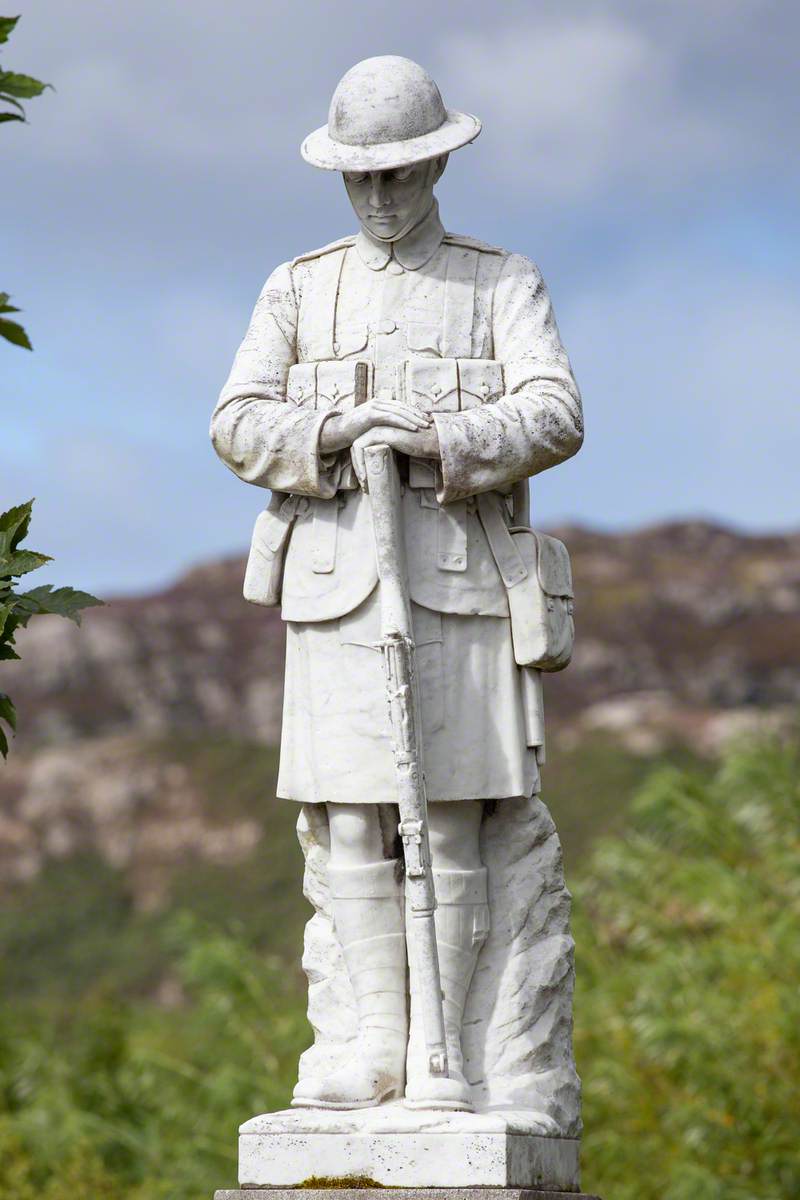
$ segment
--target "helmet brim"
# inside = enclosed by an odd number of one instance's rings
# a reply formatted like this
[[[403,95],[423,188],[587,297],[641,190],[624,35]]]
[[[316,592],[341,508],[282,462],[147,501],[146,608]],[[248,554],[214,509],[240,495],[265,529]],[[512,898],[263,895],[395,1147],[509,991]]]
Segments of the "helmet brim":
[[[399,141],[354,146],[331,139],[326,125],[308,135],[301,146],[301,155],[308,163],[322,169],[344,171],[362,171],[385,170],[401,167],[424,161],[455,150],[473,141],[481,132],[481,121],[473,115],[448,109],[446,119],[439,128],[422,136]]]

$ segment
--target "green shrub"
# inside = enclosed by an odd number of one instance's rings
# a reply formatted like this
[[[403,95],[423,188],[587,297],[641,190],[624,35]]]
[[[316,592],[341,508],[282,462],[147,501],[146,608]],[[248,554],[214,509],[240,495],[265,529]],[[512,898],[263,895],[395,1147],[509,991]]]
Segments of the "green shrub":
[[[776,746],[755,746],[730,755],[711,781],[669,769],[656,773],[636,796],[627,835],[597,847],[586,881],[577,888],[576,930],[579,978],[576,1014],[577,1051],[585,1089],[585,1175],[588,1188],[616,1200],[789,1200],[800,1195],[799,1079],[800,1073],[800,762],[795,751]]]
[[[44,1003],[24,1010],[8,1011],[0,1031],[0,1152],[5,1145],[0,1172],[0,1200],[63,1199],[92,1195],[129,1200],[192,1200],[236,1179],[236,1125],[247,1116],[288,1104],[297,1058],[310,1036],[300,997],[276,959],[265,960],[234,935],[207,932],[182,919],[170,930],[176,956],[174,1008],[145,1003],[127,1007],[114,997],[87,999],[70,1015]],[[76,1181],[72,1193],[66,1190],[65,1178]]]

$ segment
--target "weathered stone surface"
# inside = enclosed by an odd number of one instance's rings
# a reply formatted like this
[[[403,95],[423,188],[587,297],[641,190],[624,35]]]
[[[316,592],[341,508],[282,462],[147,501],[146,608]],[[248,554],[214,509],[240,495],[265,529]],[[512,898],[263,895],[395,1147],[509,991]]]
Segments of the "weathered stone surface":
[[[579,1187],[579,1140],[540,1135],[539,1114],[524,1111],[477,1113],[409,1110],[397,1101],[369,1109],[343,1111],[296,1109],[255,1117],[241,1126],[239,1145],[239,1181],[244,1187],[302,1185],[321,1178],[339,1180],[366,1179],[387,1187],[515,1187],[532,1186],[573,1191]]]
[[[571,1049],[573,968],[573,943],[568,930],[570,898],[564,883],[560,844],[551,818],[540,798],[502,801],[484,820],[480,851],[488,870],[492,930],[479,958],[466,1006],[462,1037],[467,1077],[478,1109],[524,1110],[537,1115],[539,1134],[572,1138],[580,1133],[580,1088]],[[297,827],[306,859],[305,894],[317,910],[307,925],[303,964],[309,980],[309,1019],[315,1031],[314,1045],[301,1057],[300,1077],[313,1076],[344,1065],[352,1051],[357,1026],[354,999],[332,926],[327,880],[328,832],[323,806],[306,806]]]
[[[600,1200],[597,1196],[577,1192],[549,1191],[526,1188],[399,1188],[382,1188],[378,1189],[366,1187],[338,1188],[334,1189],[336,1200],[467,1200],[501,1200]],[[332,1200],[333,1188],[283,1188],[249,1189],[223,1189],[215,1192],[213,1200]]]

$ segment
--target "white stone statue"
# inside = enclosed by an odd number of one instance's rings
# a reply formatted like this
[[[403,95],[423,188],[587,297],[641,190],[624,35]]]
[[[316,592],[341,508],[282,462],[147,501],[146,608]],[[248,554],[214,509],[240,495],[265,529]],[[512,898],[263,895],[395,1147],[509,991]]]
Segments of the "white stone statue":
[[[286,679],[278,795],[302,805],[299,828],[306,859],[306,892],[317,910],[307,929],[305,958],[315,1043],[302,1059],[291,1112],[257,1119],[242,1128],[253,1150],[242,1183],[288,1183],[295,1168],[254,1166],[268,1135],[459,1130],[575,1142],[580,1130],[579,1086],[571,1051],[572,945],[558,838],[539,794],[544,745],[540,673],[568,662],[572,627],[570,570],[562,543],[529,530],[527,479],[575,454],[582,442],[582,406],[541,276],[528,258],[443,229],[434,190],[452,152],[478,137],[478,118],[445,108],[436,85],[421,66],[389,55],[359,62],[338,83],[326,125],[306,138],[301,153],[313,166],[340,171],[359,224],[358,232],[278,266],[264,287],[211,421],[218,456],[242,479],[273,492],[256,524],[244,593],[258,604],[280,604],[287,631]],[[415,696],[419,711],[447,1065],[444,1076],[431,1070],[416,957],[407,953],[403,847],[398,831],[396,768],[381,649],[381,596],[367,477],[369,447],[391,447],[402,482],[396,495],[416,656]],[[572,1164],[554,1182],[576,1186]],[[389,1170],[387,1181],[414,1182]],[[444,1167],[423,1169],[424,1183]]]

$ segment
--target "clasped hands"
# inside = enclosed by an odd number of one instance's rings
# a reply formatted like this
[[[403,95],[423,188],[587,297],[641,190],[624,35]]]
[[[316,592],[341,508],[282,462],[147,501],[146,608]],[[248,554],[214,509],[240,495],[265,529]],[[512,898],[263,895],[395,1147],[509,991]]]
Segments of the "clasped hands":
[[[370,445],[385,444],[400,452],[413,457],[439,459],[440,453],[437,430],[431,415],[394,399],[390,391],[382,390],[372,399],[347,412],[333,415],[325,421],[320,434],[320,451],[325,454],[349,448],[354,469],[362,487],[366,477],[364,451]]]

